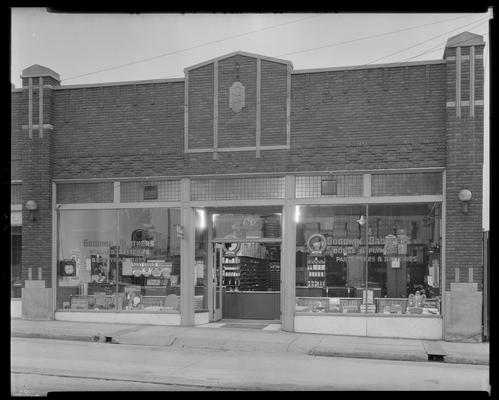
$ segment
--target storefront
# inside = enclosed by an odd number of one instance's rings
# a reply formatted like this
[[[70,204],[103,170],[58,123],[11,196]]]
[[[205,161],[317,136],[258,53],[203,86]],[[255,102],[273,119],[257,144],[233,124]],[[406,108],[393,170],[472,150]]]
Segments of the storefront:
[[[294,71],[290,62],[238,51],[185,69],[185,79],[61,87],[57,73],[38,65],[23,71],[23,89],[13,89],[15,104],[13,137],[26,156],[25,164],[38,166],[28,174],[14,162],[22,187],[22,318],[193,326],[228,319],[256,319],[277,322],[287,331],[366,336],[438,339],[475,338],[481,333],[482,282],[481,272],[481,126],[483,122],[481,37],[465,33],[450,39],[443,60],[347,69]],[[460,104],[462,86],[449,83],[458,73],[468,77],[473,103]],[[474,67],[455,71],[457,61]],[[31,209],[24,205],[35,199],[39,206]],[[459,46],[464,37],[470,46]]]
[[[56,184],[58,237],[56,319],[74,320],[131,322],[136,321],[181,325],[181,302],[193,311],[195,324],[224,319],[252,319],[280,321],[297,332],[323,332],[360,335],[442,338],[442,259],[441,254],[442,232],[443,171],[424,170],[318,176],[301,175],[284,177],[232,178],[212,178],[210,185],[221,189],[214,194],[199,189],[207,180],[192,179],[146,182],[64,183]],[[109,203],[79,203],[78,193],[86,192],[101,196],[105,185],[114,188],[107,199]],[[188,185],[192,197],[185,203],[191,206],[182,208],[180,185]],[[194,239],[184,253],[191,259],[183,260],[181,246],[187,247],[187,232],[194,232]],[[187,283],[189,296],[182,295],[182,284],[186,271],[191,277]],[[189,225],[181,225],[183,211],[191,216]],[[295,194],[285,200],[285,190]],[[291,253],[282,254],[285,247],[293,249]],[[281,313],[287,306],[289,311],[284,318]],[[216,207],[221,202],[227,206]]]

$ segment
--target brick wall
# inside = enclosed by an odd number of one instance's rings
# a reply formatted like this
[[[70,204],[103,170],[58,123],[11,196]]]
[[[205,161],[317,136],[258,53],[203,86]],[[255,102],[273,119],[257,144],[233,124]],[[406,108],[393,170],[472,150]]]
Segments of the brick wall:
[[[255,146],[256,140],[256,59],[239,55],[237,55],[218,62],[219,68],[219,91],[218,98],[219,102],[218,113],[218,137],[219,147],[238,147]],[[233,112],[229,105],[229,89],[235,81],[239,81],[245,88],[245,107],[238,113]]]
[[[256,85],[257,63],[255,58],[239,55],[218,61],[218,147],[243,147],[256,146]],[[261,145],[286,145],[286,102],[287,64],[261,60],[261,91],[260,96],[261,118]],[[189,148],[213,148],[213,140],[214,62],[188,71],[189,91]],[[245,88],[245,107],[239,112],[235,113],[229,107],[229,89],[235,81],[240,81]]]
[[[58,86],[61,84],[58,80],[51,76],[43,76],[43,81],[44,85]],[[22,84],[23,88],[28,86],[29,78],[22,78]],[[38,77],[34,77],[33,79],[32,77],[33,83],[34,84],[38,85]]]
[[[21,125],[23,109],[26,109],[27,114],[27,106],[25,106],[27,102],[27,93],[23,92],[12,92],[11,97],[11,180],[23,180],[21,156],[22,156],[22,130]]]
[[[54,178],[63,178],[124,177],[142,175],[173,175],[182,173],[183,153],[183,106],[184,82],[168,82],[117,86],[110,86],[57,90],[54,94]]]
[[[286,99],[287,77],[287,65],[261,60],[261,145],[265,146],[270,145],[286,145]]]
[[[325,169],[342,167],[351,168],[397,168],[425,166],[443,166],[445,147],[444,133],[445,129],[445,64],[358,70],[293,75],[292,88],[291,144],[293,149],[302,149],[308,161],[316,165],[323,162]],[[309,148],[318,147],[318,152]]]
[[[189,88],[188,99],[189,107],[188,140],[189,148],[193,149],[200,148],[213,148],[213,116],[214,84],[214,78],[213,63],[212,63],[193,70],[189,71]]]
[[[219,160],[213,160],[211,153],[183,154],[184,82],[146,83],[53,90],[51,122],[54,126],[53,137],[53,178],[91,178],[243,172],[261,172],[345,169],[425,167],[440,167],[445,165],[445,124],[446,64],[431,64],[417,66],[299,74],[291,74],[291,150],[261,151],[261,159],[256,159],[254,152],[219,153]],[[256,59],[238,55],[219,62],[219,146],[254,146],[256,123],[255,103],[256,79]],[[286,65],[262,60],[262,145],[285,144],[286,93]],[[189,147],[210,147],[213,135],[213,64],[190,71]],[[246,107],[238,114],[228,108],[228,89],[235,79],[237,61],[240,80],[246,87]],[[13,96],[13,139],[20,131],[19,112],[27,113],[27,94],[15,92]],[[14,165],[19,158],[14,138],[12,160]],[[32,111],[36,122],[38,110],[35,106]]]
[[[458,282],[469,282],[469,268],[473,268],[472,273],[473,282],[478,282],[478,290],[482,290],[483,279],[482,222],[482,185],[483,163],[483,106],[479,105],[475,107],[475,117],[470,117],[469,106],[461,106],[461,117],[457,119],[455,106],[447,108],[446,141],[447,147],[446,164],[447,176],[446,205],[447,209],[446,218],[447,233],[446,250],[446,290],[450,290],[450,283],[456,281],[456,268],[459,268]],[[447,64],[447,102],[452,102],[456,100],[456,60],[449,60]],[[469,60],[462,60],[461,69],[461,101],[469,101],[470,73]],[[475,62],[475,100],[483,100],[483,59],[477,58]],[[472,199],[469,206],[469,214],[462,213],[462,205],[458,198],[459,193],[463,188],[472,191]],[[456,57],[456,48],[449,48],[446,53],[446,57]],[[461,56],[469,56],[471,47],[461,47]],[[483,46],[475,46],[475,55],[483,55]]]
[[[29,138],[28,129],[20,130],[23,125],[28,125],[28,118],[27,93],[22,93],[25,101],[20,110],[20,118],[12,129],[22,132],[20,138],[19,145],[21,152],[20,158],[23,184],[22,199],[23,205],[28,200],[35,200],[39,206],[35,214],[35,220],[31,219],[30,211],[23,210],[22,223],[22,261],[23,265],[22,272],[23,283],[28,277],[28,270],[32,268],[32,279],[38,279],[38,268],[42,268],[42,277],[45,281],[46,287],[51,287],[51,272],[52,266],[51,262],[52,240],[52,198],[51,194],[52,168],[53,134],[49,131],[45,131],[40,139],[38,129],[33,129],[33,138]],[[52,89],[44,88],[43,92],[44,114],[44,124],[51,124]],[[38,124],[39,96],[38,88],[33,91],[33,125]]]

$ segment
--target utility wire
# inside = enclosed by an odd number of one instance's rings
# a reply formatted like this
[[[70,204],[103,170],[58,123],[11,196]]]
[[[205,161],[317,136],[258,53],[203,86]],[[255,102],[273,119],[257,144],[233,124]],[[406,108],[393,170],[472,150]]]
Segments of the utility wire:
[[[447,43],[447,41],[443,42],[441,42],[435,46],[421,53],[406,59],[402,60],[402,62],[410,61],[411,60],[422,55],[436,51],[438,49],[444,49]],[[464,45],[468,43],[469,42],[474,40],[474,38],[473,38],[462,41],[458,44],[463,45]],[[471,28],[472,29],[473,29],[487,22],[488,21],[484,21]],[[489,35],[488,34],[488,33],[483,33],[479,35],[485,36]]]
[[[399,30],[382,33],[374,35],[371,35],[347,41],[334,43],[318,47],[306,49],[298,51],[280,54],[277,57],[285,56],[295,54],[317,50],[351,43],[355,42],[369,39],[388,35],[401,32],[426,26],[434,25],[440,23],[470,17],[469,15],[465,15],[467,16],[462,16],[434,22],[420,25],[401,29]]]
[[[459,27],[441,34],[433,37],[424,41],[398,51],[390,54],[369,62],[365,65],[371,64],[383,59],[387,58],[391,56],[419,46],[425,43],[430,42],[442,36],[445,36],[451,33],[462,29],[477,22],[480,22],[469,29],[473,29],[487,22],[489,18],[481,19]],[[427,52],[420,54],[416,56],[411,57],[411,59],[419,56]],[[440,42],[436,47],[441,46]],[[446,41],[444,44],[448,43]]]
[[[405,48],[401,50],[363,64],[345,68],[344,71],[349,71],[353,70],[364,69],[366,65],[369,65],[380,60],[414,47],[432,40],[441,36],[447,35],[448,33],[459,30],[469,25],[474,24],[470,29],[473,29],[487,22],[483,20],[476,24],[477,20],[469,24],[463,25],[450,31],[440,35],[435,36],[430,39],[424,41],[412,46]],[[401,65],[404,63],[422,55],[432,51],[438,47],[444,48],[447,43],[447,39],[445,42],[441,42],[435,46],[421,53],[398,62],[394,63],[393,62],[394,66]],[[462,42],[463,44],[475,39],[469,39]]]
[[[447,42],[442,42],[444,43],[439,43],[438,45],[434,46],[426,51],[411,57],[405,59],[395,64],[394,66],[401,65],[415,58],[425,54],[428,53],[433,52],[437,50],[437,47],[443,50],[446,46]],[[471,39],[464,40],[458,43],[458,44],[462,46],[467,44],[472,41],[476,39],[475,38],[471,38]],[[481,34],[484,35],[486,34]]]
[[[429,53],[435,52],[436,50],[440,50],[445,48],[446,44],[446,42],[444,43],[440,43],[437,45],[429,49],[424,52],[411,57],[403,60],[400,62],[404,63],[422,55]],[[471,41],[475,39],[469,39],[459,43],[460,45],[464,45]],[[479,34],[484,36],[488,34],[486,33],[482,33],[484,34]]]
[[[83,74],[61,79],[61,81],[66,81],[94,74],[128,66],[179,53],[213,44],[218,43],[251,34],[270,29],[276,28],[281,26],[299,22],[308,19],[324,15],[326,14],[320,14],[306,17],[304,18],[256,30],[247,32],[218,40],[201,44],[188,48],[181,49],[167,53],[162,54],[107,68]],[[461,16],[429,23],[406,28],[399,30],[363,37],[344,42],[336,43],[311,49],[307,49],[295,52],[282,54],[277,56],[278,57],[285,55],[301,53],[327,47],[331,47],[355,42],[377,37],[384,36],[400,32],[440,23],[469,17],[469,15]]]
[[[447,44],[447,40],[439,43],[429,49],[428,49],[423,52],[400,61],[395,63],[391,63],[391,67],[401,66],[409,61],[422,55],[436,51],[438,49],[444,49]],[[364,69],[366,65],[368,65],[374,62],[390,56],[397,53],[393,53],[383,57],[365,64],[349,67],[341,70],[344,71],[348,71]],[[476,39],[471,37],[471,39],[467,39],[457,43],[462,46]],[[469,29],[474,29],[479,26],[482,25],[488,21],[488,18],[487,21],[482,21]],[[487,52],[484,56],[484,69],[488,68],[487,67],[486,61],[487,59]],[[478,35],[488,36],[488,33],[482,33]],[[453,30],[458,30],[462,29],[465,25]],[[433,40],[437,37],[445,35],[444,33],[443,35],[439,35],[429,40]],[[427,41],[419,43],[418,45],[427,42]],[[398,51],[400,52],[409,48]],[[410,47],[415,47],[414,45]]]
[[[236,38],[255,33],[275,28],[286,25],[303,21],[311,18],[315,18],[324,15],[322,14],[304,17],[300,19],[279,24],[255,30],[232,36],[209,42],[207,42],[194,46],[187,48],[181,49],[134,61],[106,68],[83,74],[61,79],[61,81],[66,81],[102,72],[109,71],[115,69],[140,63],[175,54],[202,47],[213,44],[218,43]]]
[[[446,34],[439,35],[425,41],[419,43],[415,45],[390,54],[369,62],[363,64],[350,67],[346,67],[343,71],[349,71],[353,70],[364,69],[366,65],[369,65],[380,60],[414,47],[416,47],[426,42],[433,40],[438,37],[448,34],[449,33],[444,33]],[[445,49],[447,42],[448,41],[440,42],[436,45],[428,49],[423,52],[394,63],[391,62],[392,66],[402,65],[407,62],[422,55],[433,52],[439,49]],[[474,38],[462,41],[458,44],[465,45],[470,41],[474,41]],[[477,24],[469,29],[474,29],[479,26],[487,22],[488,21],[482,21]],[[465,25],[460,27],[453,30],[454,31],[462,29]],[[481,33],[478,35],[488,36],[488,33]],[[487,54],[485,54],[484,64],[486,64]],[[180,75],[175,77],[181,77]]]

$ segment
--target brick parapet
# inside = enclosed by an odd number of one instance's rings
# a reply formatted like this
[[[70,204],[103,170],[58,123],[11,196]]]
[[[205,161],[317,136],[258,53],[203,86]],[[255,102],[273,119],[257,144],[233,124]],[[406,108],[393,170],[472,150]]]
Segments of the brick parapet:
[[[253,151],[219,154],[219,160],[214,160],[210,153],[183,154],[183,110],[184,82],[133,84],[65,89],[61,87],[52,91],[52,116],[44,115],[44,121],[50,121],[53,126],[53,171],[55,179],[219,173],[237,165],[237,171],[250,172],[297,171],[306,163],[307,170],[399,168],[446,165],[446,68],[445,64],[416,65],[418,66],[372,69],[365,71],[335,71],[320,73],[291,75],[291,150],[262,151],[262,160],[256,159]],[[282,143],[284,139],[285,105],[284,85],[286,66],[262,61],[262,145]],[[204,103],[213,97],[213,64],[190,71],[190,81],[198,73],[196,86],[190,89],[189,97],[192,107],[189,118],[190,147],[211,147],[213,135],[213,107]],[[250,83],[248,90],[246,115],[220,111],[219,146],[254,145],[255,116],[250,104],[255,102]],[[19,111],[13,111],[13,119],[22,118],[23,124],[13,124],[13,135],[17,134],[18,126],[26,123],[26,107],[18,103],[28,100],[25,91],[12,93]],[[227,83],[220,79],[219,107],[229,109]],[[231,123],[245,128],[240,131],[249,137],[229,141]],[[230,59],[220,65],[220,74],[233,67],[234,60]],[[257,77],[249,70],[248,83]],[[241,124],[229,120],[242,117]],[[206,84],[201,86],[204,71]],[[203,165],[193,161],[203,159]],[[270,101],[275,94],[277,101]],[[249,57],[241,57],[241,63]]]

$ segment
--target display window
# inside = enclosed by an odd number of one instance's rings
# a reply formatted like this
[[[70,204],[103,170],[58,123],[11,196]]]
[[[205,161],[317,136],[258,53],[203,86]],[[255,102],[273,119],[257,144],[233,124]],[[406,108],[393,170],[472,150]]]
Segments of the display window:
[[[59,211],[58,226],[58,254],[57,271],[58,275],[57,296],[57,309],[81,309],[85,310],[116,309],[116,303],[114,299],[117,292],[116,275],[111,269],[110,258],[117,241],[117,212],[113,210],[83,210],[79,211]]]
[[[142,208],[120,210],[118,214],[119,218],[119,239],[118,278],[119,292],[125,310],[164,311],[179,311],[180,295],[180,240],[176,234],[175,226],[180,224],[180,209]],[[111,260],[111,268],[115,270],[116,256],[112,255]]]
[[[58,268],[57,309],[87,310],[179,312],[180,292],[180,243],[175,234],[175,225],[180,224],[180,210],[164,208],[109,210],[61,211],[59,215]]]
[[[330,206],[300,206],[297,229],[296,274],[296,312],[411,314],[440,315],[440,275],[441,207],[439,203],[421,203],[417,204]]]

